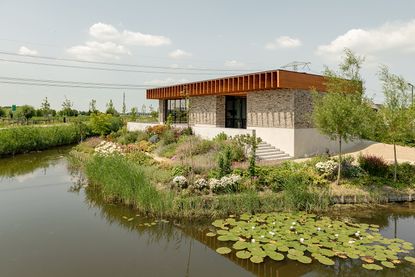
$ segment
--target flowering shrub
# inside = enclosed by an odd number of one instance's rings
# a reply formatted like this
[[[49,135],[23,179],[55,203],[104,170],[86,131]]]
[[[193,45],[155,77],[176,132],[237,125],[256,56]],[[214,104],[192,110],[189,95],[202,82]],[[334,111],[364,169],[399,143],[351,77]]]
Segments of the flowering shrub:
[[[102,141],[100,144],[99,143],[95,149],[95,153],[98,154],[103,155],[122,154],[123,152],[121,147],[116,144],[115,143],[106,141]]]
[[[209,181],[209,185],[212,192],[217,193],[224,193],[235,192],[239,190],[239,184],[241,180],[241,176],[234,174],[231,175],[222,177],[221,179],[210,179]]]
[[[188,183],[188,182],[185,176],[175,176],[173,179],[173,183],[179,187],[182,188],[182,189],[187,187]]]
[[[202,190],[209,189],[209,185],[208,181],[207,181],[203,178],[199,178],[201,179],[197,179],[194,183],[194,188],[201,191]]]
[[[337,169],[338,165],[335,161],[331,160],[329,160],[325,162],[318,162],[315,166],[316,169],[319,173],[324,174],[329,176],[333,176],[335,173]]]
[[[150,126],[146,128],[146,132],[150,135],[159,135],[159,136],[164,133],[168,128],[169,130],[169,126],[160,124],[161,125],[158,125]]]
[[[361,168],[371,175],[375,176],[384,177],[385,177],[388,172],[388,165],[386,161],[381,157],[376,156],[372,155],[361,155],[363,156],[359,156],[358,161]]]

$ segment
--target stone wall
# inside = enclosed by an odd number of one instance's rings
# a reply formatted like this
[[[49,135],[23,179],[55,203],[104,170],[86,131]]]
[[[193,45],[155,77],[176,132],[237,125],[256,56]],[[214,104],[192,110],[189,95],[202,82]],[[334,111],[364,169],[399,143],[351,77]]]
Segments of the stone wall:
[[[211,125],[219,127],[225,127],[225,96],[196,96],[194,97],[190,97],[189,100],[190,111],[189,116],[190,124],[193,125],[197,124],[204,125]]]
[[[290,90],[272,90],[270,91],[260,91],[247,93],[247,126],[250,127],[287,128],[294,128],[294,93]]]
[[[312,120],[313,102],[312,92],[303,90],[293,90],[294,96],[294,126],[296,129],[301,128],[313,128]]]
[[[160,123],[164,123],[165,119],[165,100],[159,100],[159,121]]]

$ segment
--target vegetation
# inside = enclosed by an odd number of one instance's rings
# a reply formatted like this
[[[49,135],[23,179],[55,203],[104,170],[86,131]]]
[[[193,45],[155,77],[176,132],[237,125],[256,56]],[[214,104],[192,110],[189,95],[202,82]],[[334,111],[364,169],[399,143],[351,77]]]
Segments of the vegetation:
[[[339,65],[340,72],[338,73],[327,68],[324,74],[327,80],[327,94],[321,94],[315,93],[314,102],[313,121],[317,128],[331,139],[337,141],[339,146],[339,151],[337,183],[340,184],[342,164],[342,143],[354,139],[363,137],[370,129],[370,123],[374,117],[374,113],[368,101],[364,99],[363,94],[364,92],[362,79],[360,75],[360,70],[363,59],[354,55],[350,50],[345,50],[346,55],[343,63]]]
[[[42,127],[34,127],[26,126],[9,128],[0,130],[0,156],[11,155],[33,151],[38,151],[53,147],[72,144],[79,142],[81,138],[81,135],[74,124],[69,124],[67,125],[61,125]]]
[[[410,107],[409,94],[407,93],[408,85],[406,81],[401,77],[389,72],[389,70],[386,66],[382,66],[379,75],[383,85],[383,92],[385,96],[385,102],[379,112],[379,116],[381,124],[380,132],[384,141],[393,144],[394,148],[394,181],[397,181],[397,172],[398,166],[396,148],[397,141],[401,141],[408,136],[415,136],[415,106]]]
[[[415,258],[405,254],[414,249],[413,244],[397,238],[390,239],[382,236],[379,232],[379,225],[359,224],[346,221],[332,220],[327,217],[318,217],[314,214],[304,213],[269,213],[267,214],[242,214],[239,218],[231,217],[224,219],[217,219],[212,224],[215,228],[215,232],[208,232],[206,236],[215,237],[223,245],[215,250],[220,254],[225,255],[230,253],[234,250],[238,259],[248,259],[253,263],[263,263],[266,256],[275,261],[281,261],[287,258],[305,264],[310,264],[314,260],[329,267],[335,265],[334,257],[345,259],[360,259],[364,262],[361,267],[370,270],[381,270],[385,267],[393,268],[404,260],[415,262]]]

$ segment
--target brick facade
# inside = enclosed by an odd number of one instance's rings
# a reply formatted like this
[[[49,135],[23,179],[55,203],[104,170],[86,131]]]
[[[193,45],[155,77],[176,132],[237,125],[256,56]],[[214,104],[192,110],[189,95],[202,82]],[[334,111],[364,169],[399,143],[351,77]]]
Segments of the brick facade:
[[[196,96],[194,97],[190,97],[189,100],[190,111],[189,116],[190,124],[195,125],[195,124],[212,125],[218,127],[225,127],[225,96]]]
[[[247,127],[282,128],[312,128],[311,120],[312,104],[312,97],[311,92],[300,90],[276,90],[251,92],[247,94]]]

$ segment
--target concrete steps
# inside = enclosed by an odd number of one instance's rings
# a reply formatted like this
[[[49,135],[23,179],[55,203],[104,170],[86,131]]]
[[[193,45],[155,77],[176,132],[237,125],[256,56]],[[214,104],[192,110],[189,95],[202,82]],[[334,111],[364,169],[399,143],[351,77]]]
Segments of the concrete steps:
[[[283,160],[287,160],[291,158],[288,154],[263,141],[258,145],[256,153],[257,160],[268,161]]]

